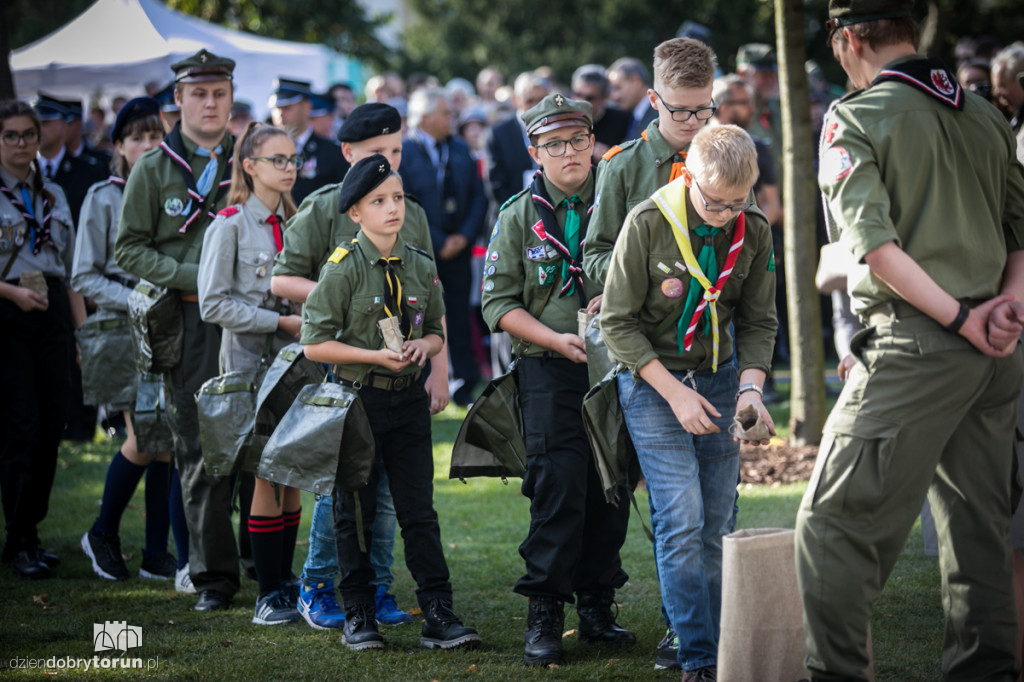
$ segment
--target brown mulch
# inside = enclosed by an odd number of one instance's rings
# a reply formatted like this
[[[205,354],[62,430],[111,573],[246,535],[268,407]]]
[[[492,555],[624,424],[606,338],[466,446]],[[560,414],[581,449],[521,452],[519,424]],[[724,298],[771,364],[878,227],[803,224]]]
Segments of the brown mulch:
[[[741,463],[740,463],[742,483],[746,484],[775,486],[808,480],[813,469],[819,446],[795,446],[780,442],[774,443],[767,446],[741,446]]]

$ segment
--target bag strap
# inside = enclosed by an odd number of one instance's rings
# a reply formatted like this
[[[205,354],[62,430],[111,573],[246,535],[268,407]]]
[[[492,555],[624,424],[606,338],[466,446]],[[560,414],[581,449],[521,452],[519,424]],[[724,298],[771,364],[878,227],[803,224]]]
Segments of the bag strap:
[[[681,303],[672,314],[663,319],[661,323],[654,330],[653,338],[658,338],[669,328],[677,324],[680,316],[684,313],[686,305],[685,299],[681,299]]]
[[[0,276],[0,280],[6,280],[7,276],[11,269],[15,260],[23,245],[24,241],[20,244],[15,244],[15,248],[12,252]]]

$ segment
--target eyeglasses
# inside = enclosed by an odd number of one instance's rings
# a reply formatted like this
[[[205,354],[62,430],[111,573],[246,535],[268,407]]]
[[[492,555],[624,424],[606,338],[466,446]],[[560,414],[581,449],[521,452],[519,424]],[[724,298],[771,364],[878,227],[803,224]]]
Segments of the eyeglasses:
[[[831,47],[835,34],[842,26],[838,19],[833,18],[826,21],[825,28],[827,29],[826,46]]]
[[[744,211],[750,208],[755,204],[751,201],[747,201],[737,204],[729,204],[714,202],[708,202],[705,196],[701,190],[695,178],[694,177],[693,182],[702,201],[707,211],[713,213],[719,213],[727,211],[731,211],[737,213]]]
[[[293,165],[297,171],[303,165],[303,157],[299,155],[288,157],[281,155],[276,155],[272,157],[249,157],[254,161],[263,161],[271,163],[276,170],[283,171],[287,170],[289,165]]]
[[[17,146],[19,142],[23,142],[27,145],[32,145],[38,142],[39,138],[39,133],[34,129],[29,129],[22,133],[18,133],[13,131],[9,131],[3,132],[0,138],[6,146],[12,147]]]
[[[689,120],[691,116],[695,116],[698,121],[705,121],[711,118],[714,114],[717,108],[714,104],[708,107],[704,107],[696,109],[673,108],[668,105],[657,91],[654,91],[659,100],[665,108],[670,114],[672,121],[685,122]]]
[[[558,140],[541,145],[534,145],[538,149],[545,149],[550,157],[561,157],[566,153],[568,144],[577,152],[581,152],[585,151],[591,147],[591,138],[589,134],[587,135],[578,135],[566,140]]]

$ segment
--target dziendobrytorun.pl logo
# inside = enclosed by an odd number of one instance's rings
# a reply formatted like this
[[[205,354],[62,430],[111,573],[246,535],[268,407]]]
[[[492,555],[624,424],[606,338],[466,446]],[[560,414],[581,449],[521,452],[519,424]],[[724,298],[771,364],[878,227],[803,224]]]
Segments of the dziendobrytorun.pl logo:
[[[124,621],[107,621],[94,624],[92,640],[95,652],[121,652],[120,656],[106,656],[94,655],[90,658],[67,656],[54,656],[47,658],[24,658],[14,657],[5,662],[10,669],[40,669],[48,672],[65,670],[86,671],[101,669],[158,669],[160,664],[159,657],[146,659],[126,656],[127,650],[142,647],[142,627],[129,625]]]

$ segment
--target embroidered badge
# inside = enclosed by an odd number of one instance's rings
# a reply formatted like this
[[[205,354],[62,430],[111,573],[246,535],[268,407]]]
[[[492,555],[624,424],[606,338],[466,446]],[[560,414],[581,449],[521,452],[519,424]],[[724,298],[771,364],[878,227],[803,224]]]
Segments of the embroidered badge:
[[[532,228],[532,231],[542,240],[547,241],[547,236],[542,221],[538,221]]]
[[[228,217],[232,216],[240,212],[238,206],[228,206],[223,209],[216,214],[218,215]]]
[[[434,279],[433,280],[433,286],[436,287],[439,285],[439,277],[435,275]]]
[[[483,291],[488,292],[492,291],[494,288],[494,282],[489,280],[483,284]]]
[[[500,221],[495,223],[494,227],[490,236],[489,241],[493,241],[495,237],[497,237],[499,233],[499,227]]]
[[[175,217],[182,214],[184,210],[184,204],[181,199],[174,197],[165,200],[164,205],[164,211],[168,216]]]
[[[683,292],[683,286],[681,280],[673,277],[663,281],[661,285],[661,291],[666,297],[672,299],[681,297]]]
[[[424,317],[423,311],[418,311],[415,316],[413,320],[414,326],[419,326],[422,324]]]
[[[527,247],[527,256],[528,260],[541,260],[545,259],[546,255],[545,247],[543,245],[535,247]]]
[[[955,93],[955,88],[948,77],[946,70],[934,69],[930,73],[932,83],[939,92],[948,96]]]
[[[774,255],[774,250],[773,248],[770,254],[769,263],[767,267],[767,271],[772,272],[776,272],[776,265]]]
[[[334,263],[339,263],[349,252],[348,250],[342,247],[337,247],[330,257],[329,257],[328,261]]]
[[[378,296],[377,295],[374,299],[374,305],[379,305],[381,302],[381,298]]]
[[[418,297],[414,296],[408,296],[407,299],[409,305],[417,305],[418,303]]]
[[[822,161],[823,177],[830,178],[833,182],[841,180],[849,174],[853,168],[853,164],[850,156],[847,150],[840,146],[835,146],[827,149],[822,156]]]
[[[831,144],[833,141],[838,128],[838,122],[834,122],[829,124],[826,130],[825,136],[825,140],[826,144]]]
[[[541,286],[549,286],[552,282],[556,271],[556,267],[553,263],[549,265],[537,265],[537,272],[538,284]]]

